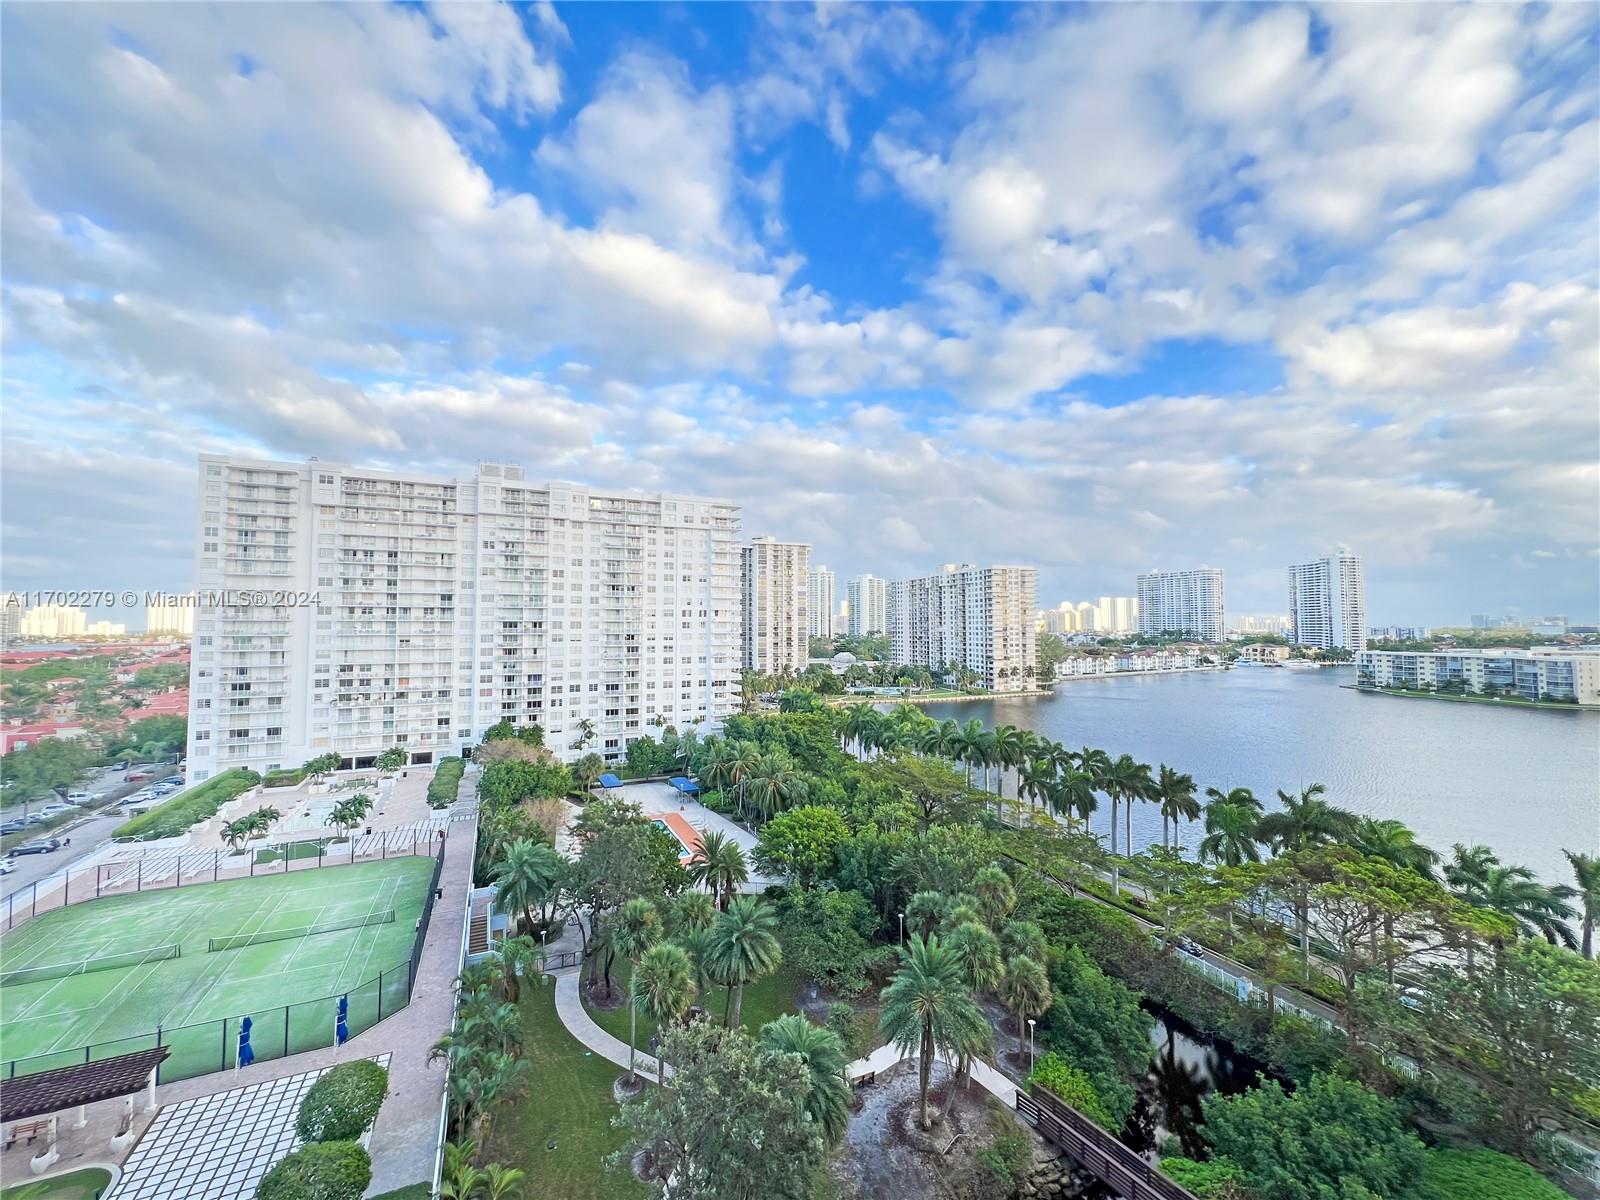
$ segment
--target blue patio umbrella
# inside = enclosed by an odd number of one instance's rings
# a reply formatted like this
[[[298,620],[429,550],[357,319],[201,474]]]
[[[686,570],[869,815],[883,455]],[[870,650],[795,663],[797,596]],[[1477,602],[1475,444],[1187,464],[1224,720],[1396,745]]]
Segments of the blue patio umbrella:
[[[251,1031],[253,1023],[252,1018],[246,1016],[241,1021],[238,1034],[237,1063],[240,1067],[251,1065],[255,1058],[251,1044]]]
[[[336,1021],[336,1041],[338,1045],[342,1045],[348,1040],[349,1032],[347,1023],[348,1009],[348,995],[342,995],[339,999],[338,1003]]]

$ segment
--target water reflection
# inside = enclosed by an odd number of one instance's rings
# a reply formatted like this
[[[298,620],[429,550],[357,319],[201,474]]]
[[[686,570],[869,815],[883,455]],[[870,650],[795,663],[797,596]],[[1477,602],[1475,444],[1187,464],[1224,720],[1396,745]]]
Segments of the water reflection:
[[[1177,1138],[1185,1156],[1204,1157],[1201,1102],[1209,1094],[1235,1095],[1254,1086],[1258,1072],[1267,1071],[1266,1064],[1240,1052],[1223,1040],[1208,1037],[1167,1011],[1152,1007],[1148,1010],[1157,1018],[1151,1032],[1153,1052],[1150,1068],[1138,1086],[1136,1105],[1122,1133],[1123,1142],[1154,1161],[1169,1136]]]

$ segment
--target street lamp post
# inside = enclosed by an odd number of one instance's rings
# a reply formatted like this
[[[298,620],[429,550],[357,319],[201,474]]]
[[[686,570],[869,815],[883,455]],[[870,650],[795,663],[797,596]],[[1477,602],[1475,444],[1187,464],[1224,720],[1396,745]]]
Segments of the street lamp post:
[[[903,911],[898,914],[899,918],[899,942],[903,947],[904,941],[904,913]]]
[[[1035,1064],[1035,1028],[1036,1020],[1030,1017],[1027,1022],[1029,1033],[1030,1073],[1031,1074]]]

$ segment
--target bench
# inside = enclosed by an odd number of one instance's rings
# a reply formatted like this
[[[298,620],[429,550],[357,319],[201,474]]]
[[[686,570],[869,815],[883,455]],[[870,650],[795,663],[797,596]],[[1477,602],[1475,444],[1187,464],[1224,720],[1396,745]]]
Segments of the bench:
[[[24,1138],[27,1144],[32,1144],[37,1136],[48,1131],[49,1127],[49,1119],[26,1122],[18,1122],[13,1124],[7,1133],[4,1147],[8,1149],[14,1145],[18,1138]]]

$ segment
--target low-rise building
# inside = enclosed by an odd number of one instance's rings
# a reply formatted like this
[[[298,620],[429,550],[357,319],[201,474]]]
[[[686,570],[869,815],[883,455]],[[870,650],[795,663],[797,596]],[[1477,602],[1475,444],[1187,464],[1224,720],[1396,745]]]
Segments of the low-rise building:
[[[1263,665],[1276,665],[1286,662],[1290,656],[1289,646],[1270,643],[1253,643],[1240,647],[1239,657],[1246,662]]]
[[[1358,679],[1363,685],[1416,691],[1488,695],[1569,702],[1587,706],[1600,705],[1600,651],[1539,647],[1535,648],[1465,649],[1429,652],[1363,650],[1356,655]]]

